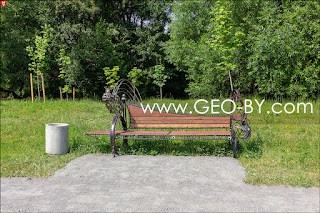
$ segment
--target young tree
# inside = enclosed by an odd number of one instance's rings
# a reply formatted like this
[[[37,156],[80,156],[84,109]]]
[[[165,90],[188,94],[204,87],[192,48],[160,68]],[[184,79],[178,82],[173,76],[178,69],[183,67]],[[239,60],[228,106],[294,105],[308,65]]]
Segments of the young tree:
[[[34,43],[35,43],[35,47],[29,46],[26,47],[26,49],[30,58],[32,62],[30,63],[29,64],[29,70],[37,75],[37,79],[38,97],[40,101],[39,77],[39,75],[45,71],[48,65],[45,60],[47,49],[52,36],[52,32],[51,34],[52,29],[49,25],[45,25],[41,28],[43,29],[40,34],[41,35],[36,35]]]
[[[208,41],[209,46],[210,45],[214,52],[219,53],[220,59],[216,65],[218,74],[219,72],[223,78],[227,79],[228,71],[230,72],[235,71],[237,67],[237,63],[234,59],[235,53],[240,46],[244,44],[242,41],[244,37],[244,33],[238,30],[234,27],[232,18],[231,17],[231,11],[227,10],[226,6],[222,2],[218,1],[215,6],[212,10],[211,14],[213,15],[210,26],[211,30],[211,37]]]
[[[68,93],[71,93],[71,87],[69,79],[69,75],[67,72],[68,68],[71,63],[71,61],[70,57],[65,55],[65,49],[60,49],[59,57],[58,57],[56,61],[57,61],[59,66],[60,66],[59,71],[60,69],[60,74],[58,77],[65,80],[65,84],[62,90],[62,93],[66,93],[67,95],[67,101],[68,99]]]
[[[113,69],[111,69],[108,67],[103,68],[104,73],[106,77],[106,85],[111,88],[114,88],[116,86],[115,81],[118,80],[119,80],[120,76],[118,76],[119,68],[119,66],[114,66]]]
[[[67,77],[67,69],[68,67],[71,63],[71,61],[70,57],[65,55],[65,49],[60,49],[59,57],[58,57],[56,61],[57,61],[59,66],[60,66],[59,71],[60,69],[60,74],[61,75],[57,76],[61,78],[64,79]]]
[[[153,83],[157,86],[159,86],[160,90],[160,96],[162,102],[162,88],[165,84],[165,83],[170,76],[164,72],[165,68],[163,65],[156,65],[151,69],[151,73],[150,71],[149,76],[153,79]]]
[[[248,78],[239,78],[245,75],[246,71],[247,49],[243,44],[245,39],[243,26],[252,25],[246,23],[245,20],[251,20],[255,14],[248,13],[248,11],[255,12],[253,5],[256,1],[251,2],[233,1],[221,0],[223,1],[195,1],[173,2],[173,10],[174,18],[171,23],[170,28],[170,39],[166,44],[165,49],[167,54],[166,58],[175,65],[180,70],[185,72],[189,87],[185,90],[193,97],[208,97],[229,92],[229,83],[228,70],[231,69],[233,77],[237,77],[238,80],[233,82],[236,86],[243,84],[241,88],[247,87]],[[235,8],[237,9],[237,13],[234,12]],[[246,19],[243,18],[250,17]]]
[[[142,83],[139,79],[139,77],[140,79],[143,73],[142,70],[137,68],[138,67],[134,67],[128,74],[128,77],[131,82],[136,86],[138,86],[142,84]]]
[[[135,87],[140,85],[143,83],[138,79],[142,76],[143,72],[142,70],[137,68],[138,67],[134,67],[128,74],[128,76],[129,80],[133,83]],[[134,97],[136,97],[136,89],[134,89],[133,93]]]

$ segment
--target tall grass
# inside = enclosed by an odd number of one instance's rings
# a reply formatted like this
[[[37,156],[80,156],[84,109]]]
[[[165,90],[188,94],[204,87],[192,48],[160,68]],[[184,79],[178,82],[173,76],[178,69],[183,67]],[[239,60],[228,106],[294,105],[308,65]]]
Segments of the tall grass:
[[[6,177],[31,176],[39,177],[52,175],[54,171],[64,166],[73,159],[87,153],[110,153],[111,150],[108,137],[103,137],[99,140],[84,135],[76,126],[76,117],[89,108],[95,107],[103,109],[103,103],[89,100],[73,101],[47,100],[46,103],[38,102],[33,103],[23,100],[1,101],[1,176]],[[262,184],[275,185],[280,184],[298,186],[320,186],[319,163],[319,111],[320,101],[311,101],[314,108],[314,113],[273,114],[268,112],[275,100],[266,100],[262,108],[262,113],[258,113],[257,107],[253,104],[255,111],[248,115],[252,129],[252,136],[250,141],[240,141],[240,150],[238,159],[247,171],[246,182],[252,184]],[[210,141],[166,141],[130,140],[127,147],[121,147],[121,141],[117,140],[120,152],[124,154],[140,154],[155,155],[159,154],[170,155],[189,155],[232,156],[230,145],[225,141],[220,142]],[[45,153],[45,123],[69,123],[69,153],[61,156],[52,156]],[[196,100],[180,100],[164,99],[163,103],[186,103],[193,104]],[[144,103],[160,103],[160,99],[148,99]],[[290,100],[278,100],[284,104]],[[298,103],[295,99],[292,103]]]

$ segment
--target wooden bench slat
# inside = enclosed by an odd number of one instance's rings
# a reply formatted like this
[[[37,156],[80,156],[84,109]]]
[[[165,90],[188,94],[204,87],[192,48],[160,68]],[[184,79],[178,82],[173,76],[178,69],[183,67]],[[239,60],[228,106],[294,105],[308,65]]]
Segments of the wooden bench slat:
[[[170,133],[169,136],[189,136],[193,135],[200,136],[230,136],[231,134],[231,132],[229,131],[174,131]]]
[[[129,131],[122,133],[119,135],[124,135],[128,136],[133,135],[148,136],[161,136],[165,135],[163,136],[169,135],[170,131]]]
[[[126,136],[133,135],[138,135],[143,136],[141,135],[150,136],[154,136],[169,135],[170,131],[115,131],[115,135],[128,135]],[[110,131],[108,130],[96,130],[94,131],[88,132],[85,134],[90,135],[110,135]]]
[[[163,112],[161,113],[157,111],[153,111],[152,114],[148,109],[145,114],[143,110],[142,109],[142,108],[130,105],[127,105],[130,112],[131,116],[135,117],[142,116],[142,117],[149,116],[149,117],[152,116],[169,117],[184,117],[189,115],[182,115],[178,114],[168,113]]]
[[[230,116],[216,117],[202,116],[186,115],[168,113],[155,111],[151,114],[148,110],[145,114],[142,109],[142,108],[130,105],[127,105],[130,112],[131,117],[130,128],[225,128],[230,127]]]
[[[132,124],[131,128],[208,128],[213,127],[217,128],[230,127],[230,124],[201,124],[187,123],[179,124],[175,123],[177,124]]]
[[[227,136],[231,135],[230,131],[171,131],[173,132],[167,131],[116,131],[114,132],[118,135],[129,136],[136,136],[134,135],[141,136],[194,136]],[[101,130],[97,130],[95,131],[88,132],[85,134],[90,135],[110,135],[110,131]]]
[[[189,115],[174,114],[170,113],[162,113],[156,112],[158,113],[154,112],[153,113],[147,112],[146,113],[140,112],[134,113],[130,111],[131,116],[136,117],[188,117]]]
[[[230,124],[230,119],[226,120],[191,120],[193,121],[187,120],[183,120],[177,119],[175,120],[136,120],[135,123],[138,124],[184,124],[193,122],[191,123],[195,124]]]
[[[140,117],[134,117],[134,119],[138,121],[143,120],[193,120],[191,121],[196,120],[230,120],[230,117],[212,117],[206,116],[208,117],[193,116],[175,117],[163,117],[159,116],[159,117],[146,116],[142,116]]]

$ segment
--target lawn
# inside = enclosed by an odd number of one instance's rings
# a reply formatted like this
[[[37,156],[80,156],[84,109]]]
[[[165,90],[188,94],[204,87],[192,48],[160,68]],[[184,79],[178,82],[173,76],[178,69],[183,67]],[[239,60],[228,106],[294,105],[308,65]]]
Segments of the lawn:
[[[110,153],[111,150],[107,136],[99,140],[84,135],[76,126],[77,116],[88,115],[87,108],[104,109],[103,102],[87,100],[73,101],[47,100],[46,103],[38,102],[32,103],[27,100],[1,100],[1,177],[44,177],[49,176],[75,158],[88,153]],[[279,184],[308,187],[313,186],[320,187],[319,162],[319,131],[320,127],[319,120],[319,112],[320,100],[312,101],[314,113],[304,113],[280,114],[266,113],[277,100],[266,100],[262,108],[262,113],[255,111],[248,115],[252,129],[252,136],[250,141],[240,141],[241,149],[237,157],[246,170],[246,182],[252,184],[280,185]],[[229,144],[225,142],[195,141],[129,141],[128,146],[119,150],[124,154],[171,155],[203,155],[231,157],[232,153]],[[69,153],[61,156],[52,156],[45,153],[45,124],[61,122],[69,124]],[[173,102],[194,103],[195,100],[178,100],[164,99],[165,103]],[[148,99],[148,103],[161,102],[157,99]],[[295,104],[302,101],[290,101]],[[282,104],[288,100],[280,100]],[[122,141],[118,140],[119,146]]]

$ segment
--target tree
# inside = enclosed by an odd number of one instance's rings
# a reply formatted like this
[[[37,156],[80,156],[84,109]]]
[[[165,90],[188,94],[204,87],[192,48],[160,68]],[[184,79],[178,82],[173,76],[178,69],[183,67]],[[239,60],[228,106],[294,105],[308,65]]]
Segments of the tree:
[[[44,72],[47,83],[46,88],[48,97],[58,97],[57,86],[61,84],[61,66],[56,59],[61,49],[65,49],[65,56],[70,57],[70,63],[66,68],[64,81],[66,85],[76,85],[84,97],[102,93],[105,82],[104,67],[120,66],[118,74],[121,78],[127,78],[132,69],[155,70],[154,65],[162,64],[165,68],[164,74],[170,73],[170,78],[161,89],[165,88],[166,92],[181,97],[181,89],[193,97],[209,97],[228,94],[230,90],[228,72],[230,68],[235,88],[241,88],[241,92],[257,93],[271,97],[316,97],[319,92],[319,1],[295,1],[281,0],[259,1],[254,0],[234,1],[225,0],[215,1],[188,1],[154,0],[147,1],[119,0],[108,1],[102,0],[66,0],[48,1],[34,0],[33,2],[13,1],[1,10],[0,70],[0,92],[7,95],[12,94],[15,98],[28,96],[30,89],[28,68],[39,74]],[[154,94],[158,90],[158,86],[152,83],[153,79],[147,75],[143,75],[137,80],[143,82],[139,87],[141,93],[146,96]],[[52,39],[47,48],[42,48],[44,35],[42,26],[52,26]],[[160,57],[165,60],[159,62]]]
[[[119,80],[120,76],[117,75],[119,71],[119,66],[114,66],[113,69],[111,69],[108,67],[103,68],[104,73],[106,77],[106,85],[111,88],[114,88],[116,86],[115,81],[118,80]]]
[[[41,14],[41,10],[45,8],[48,2],[35,0],[31,2],[27,1],[12,1],[4,7],[1,7],[1,11],[0,15],[1,19],[0,32],[1,30],[0,49],[1,60],[0,73],[0,91],[7,95],[12,94],[14,98],[19,98],[24,97],[30,94],[30,85],[28,65],[30,63],[30,59],[26,50],[26,46],[34,45],[33,44],[35,33],[41,30],[41,26],[44,26],[44,23],[40,21]]]
[[[67,101],[68,99],[68,93],[71,93],[71,86],[70,77],[69,73],[67,73],[69,67],[71,63],[71,61],[70,57],[65,55],[65,50],[63,49],[61,49],[59,55],[60,56],[56,59],[57,61],[59,66],[60,74],[58,77],[65,80],[65,84],[62,90],[62,93],[66,93],[67,95]]]
[[[208,39],[208,43],[211,47],[213,51],[219,54],[220,60],[216,62],[217,69],[215,74],[220,76],[220,82],[227,78],[228,72],[232,72],[237,70],[238,65],[235,59],[235,53],[239,47],[243,45],[244,33],[238,30],[234,27],[233,22],[231,16],[230,16],[232,12],[227,10],[225,5],[218,0],[213,8],[211,13],[213,17],[209,26],[210,30],[211,38]]]
[[[47,49],[45,60],[46,67],[50,67],[45,73],[47,81],[47,95],[53,97],[59,97],[55,90],[61,83],[60,74],[60,66],[56,59],[61,49],[64,49],[71,62],[66,71],[68,82],[76,83],[78,88],[83,92],[84,96],[91,96],[97,93],[103,93],[101,89],[104,84],[104,78],[103,68],[118,65],[121,69],[118,74],[122,78],[126,78],[129,71],[134,67],[144,70],[149,68],[156,64],[156,58],[163,58],[162,42],[169,38],[164,29],[169,21],[169,0],[155,0],[143,2],[139,1],[128,1],[116,0],[112,1],[96,0],[83,1],[79,0],[68,0],[46,1],[36,0],[32,2],[14,1],[1,10],[1,30],[2,34],[1,45],[1,92],[11,93],[16,97],[29,95],[28,64],[33,62],[28,57],[26,47],[31,46],[35,49],[34,40],[36,35],[40,36],[41,26],[48,25],[53,26],[53,39]],[[145,83],[141,89],[152,93],[156,86],[150,85]]]
[[[39,77],[39,76],[43,73],[48,69],[48,65],[45,60],[47,49],[49,45],[50,40],[52,36],[52,32],[51,34],[52,28],[46,24],[41,32],[41,35],[37,35],[36,34],[34,43],[35,47],[29,46],[26,47],[26,49],[30,58],[32,62],[30,63],[29,64],[29,71],[33,72],[37,75],[37,79],[38,97],[40,101]]]
[[[136,67],[135,67],[128,73],[128,77],[131,82],[136,86],[138,86],[142,84],[142,82],[138,79],[140,79],[143,73],[141,69],[139,69]]]
[[[149,77],[153,79],[153,83],[160,88],[160,96],[162,102],[162,88],[165,84],[167,80],[170,76],[164,72],[165,68],[163,65],[155,65],[151,70],[151,72],[149,72]]]
[[[165,44],[166,59],[177,67],[178,70],[185,72],[185,77],[188,81],[188,88],[185,90],[193,97],[200,97],[212,96],[214,92],[220,89],[214,78],[219,76],[214,74],[215,67],[214,64],[219,59],[219,55],[214,52],[208,43],[210,37],[209,32],[210,31],[209,24],[212,17],[211,11],[213,3],[206,1],[185,1],[183,2],[174,2],[172,7],[173,15],[173,19],[169,28],[169,32],[170,40]]]
[[[260,13],[259,21],[255,26],[255,30],[250,33],[251,48],[250,46],[251,55],[249,58],[248,67],[250,70],[249,77],[253,79],[256,87],[261,95],[265,95],[271,97],[311,97],[315,98],[319,89],[320,78],[319,74],[320,66],[320,33],[319,16],[320,6],[319,2],[313,1],[308,1],[304,2],[295,2],[284,5],[280,5],[275,2],[265,2]]]

